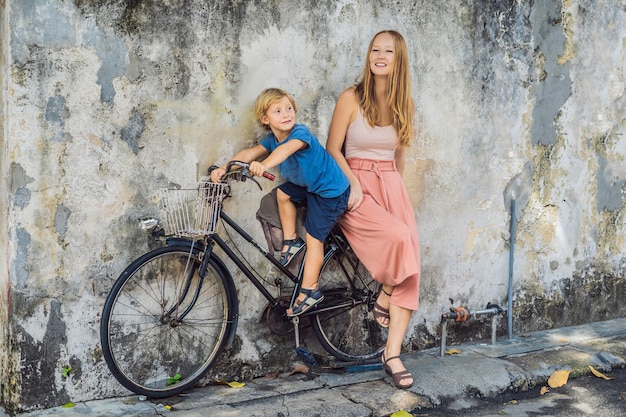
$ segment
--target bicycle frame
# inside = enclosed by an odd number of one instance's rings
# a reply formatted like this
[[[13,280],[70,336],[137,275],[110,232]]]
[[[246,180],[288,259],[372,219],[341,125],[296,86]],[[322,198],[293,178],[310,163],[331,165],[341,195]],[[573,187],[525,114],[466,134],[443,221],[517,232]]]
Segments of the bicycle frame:
[[[266,287],[218,233],[207,236],[203,252],[203,260],[199,272],[200,276],[204,275],[208,259],[211,258],[213,251],[213,241],[232,260],[237,267],[255,287],[271,305],[274,308],[280,305],[278,299],[271,294]],[[280,270],[282,274],[296,284],[289,303],[292,304],[298,292],[304,267],[304,259],[301,263],[296,274],[279,263],[279,261],[260,244],[235,221],[221,209],[220,217],[224,222],[266,258],[269,262]],[[320,306],[299,316],[300,317],[305,317],[340,308],[354,305],[359,303],[355,299],[350,302],[347,301],[341,304]],[[329,237],[331,241],[330,247],[326,251],[324,255],[324,261],[338,250],[344,251],[337,239],[335,232],[331,232]],[[180,239],[175,239],[176,244],[182,241],[190,242],[188,240]],[[185,297],[188,290],[187,287],[181,297]],[[187,308],[190,310],[193,306],[193,304]],[[184,318],[185,312],[179,318]]]
[[[359,260],[337,225],[324,242],[325,250],[320,276],[325,299],[299,316],[289,317],[286,312],[300,292],[307,251],[288,269],[223,210],[222,200],[231,194],[228,186],[200,186],[201,193],[220,191],[218,204],[205,211],[204,201],[211,203],[204,195],[176,200],[178,191],[193,195],[193,189],[172,189],[170,193],[164,192],[167,219],[166,228],[160,227],[158,219],[141,218],[143,229],[165,243],[165,247],[152,249],[134,260],[123,270],[110,291],[104,304],[100,329],[100,337],[107,366],[120,383],[134,392],[157,398],[161,398],[185,391],[199,382],[216,362],[224,349],[232,344],[237,332],[239,313],[239,298],[232,265],[225,263],[226,255],[268,302],[263,311],[263,317],[273,333],[282,336],[294,332],[297,353],[308,365],[315,365],[316,357],[298,342],[300,318],[308,317],[310,328],[322,348],[343,363],[362,363],[366,361],[377,361],[384,346],[386,334],[375,320],[372,311],[380,287]],[[239,248],[239,238],[231,242],[236,233],[259,252],[275,267],[276,277],[273,282],[266,279]],[[198,225],[189,220],[178,223],[169,216],[185,215],[188,205],[196,203],[201,204],[202,222],[205,214],[210,214],[210,223]],[[294,284],[290,303],[282,291],[274,296],[271,286],[281,287],[286,283],[290,292],[292,287],[285,277]],[[170,381],[175,375],[181,379],[172,385]],[[222,223],[226,230],[219,231],[218,223]],[[153,343],[155,335],[161,343]]]

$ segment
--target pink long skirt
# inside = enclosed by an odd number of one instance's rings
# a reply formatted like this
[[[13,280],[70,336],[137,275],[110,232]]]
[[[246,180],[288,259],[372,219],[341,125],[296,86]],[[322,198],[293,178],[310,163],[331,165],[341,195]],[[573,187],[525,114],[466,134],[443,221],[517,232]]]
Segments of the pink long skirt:
[[[418,309],[419,301],[420,266],[420,254],[418,232],[413,208],[400,175],[395,166],[395,161],[379,161],[351,158],[347,160],[350,167],[359,180],[363,190],[364,200],[356,211],[346,212],[338,222],[355,253],[376,280],[383,284],[395,287],[391,297],[392,304],[414,311]]]

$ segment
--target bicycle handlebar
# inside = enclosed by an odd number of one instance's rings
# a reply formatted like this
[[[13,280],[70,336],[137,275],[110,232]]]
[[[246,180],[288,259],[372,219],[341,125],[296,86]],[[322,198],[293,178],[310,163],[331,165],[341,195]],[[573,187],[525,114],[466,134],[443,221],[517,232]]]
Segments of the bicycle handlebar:
[[[236,166],[240,167],[241,174],[245,176],[252,179],[253,175],[249,171],[250,164],[245,162],[234,160],[236,161],[231,161],[227,164],[226,169],[226,175],[233,171],[231,167]],[[263,177],[272,181],[275,181],[275,176],[269,172],[265,171],[262,175]]]

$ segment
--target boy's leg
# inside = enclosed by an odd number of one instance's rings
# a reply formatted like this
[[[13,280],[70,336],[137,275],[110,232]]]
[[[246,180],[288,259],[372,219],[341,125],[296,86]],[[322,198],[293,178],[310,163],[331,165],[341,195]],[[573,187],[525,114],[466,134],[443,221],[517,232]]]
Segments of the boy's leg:
[[[313,295],[318,288],[318,279],[324,257],[324,243],[307,233],[306,238],[307,249],[306,260],[304,267],[302,283],[301,288],[305,290],[310,290]],[[307,298],[307,293],[300,292],[297,297],[294,306],[287,310],[287,315],[292,315],[297,306]],[[319,296],[313,297],[320,300]]]
[[[296,220],[297,212],[296,207],[291,198],[291,197],[279,188],[276,193],[280,220],[283,231],[283,239],[286,240],[294,239],[297,237],[296,228]],[[286,249],[284,246],[283,251]]]
[[[283,232],[283,245],[281,251],[281,255],[280,262],[283,266],[287,266],[295,256],[301,252],[305,247],[305,242],[297,236],[297,209],[294,200],[299,201],[298,198],[299,193],[306,193],[303,188],[290,183],[285,183],[278,188],[276,195],[279,215]]]
[[[342,195],[332,198],[324,198],[311,192],[307,196],[307,216],[303,225],[307,231],[306,240],[307,251],[303,274],[303,278],[301,287],[304,291],[299,294],[292,308],[286,311],[288,315],[297,315],[320,302],[324,297],[318,286],[319,275],[324,257],[324,241],[339,218],[345,211],[349,194],[349,188]],[[304,300],[303,304],[299,306],[299,302]]]
[[[307,249],[306,260],[303,273],[302,287],[309,289],[317,289],[319,275],[324,257],[324,243],[307,233],[306,236]]]

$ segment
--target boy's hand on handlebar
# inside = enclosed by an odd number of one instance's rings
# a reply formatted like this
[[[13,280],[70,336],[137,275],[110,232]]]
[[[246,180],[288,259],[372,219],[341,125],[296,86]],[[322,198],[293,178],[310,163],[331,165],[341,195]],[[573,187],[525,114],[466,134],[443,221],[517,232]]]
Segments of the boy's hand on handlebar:
[[[220,167],[213,170],[210,175],[212,181],[216,183],[219,183],[224,175],[225,174],[225,170],[224,169]]]
[[[263,164],[262,163],[257,161],[254,161],[250,163],[249,170],[253,175],[258,176],[263,176],[264,172],[268,171],[267,170],[267,167]]]

